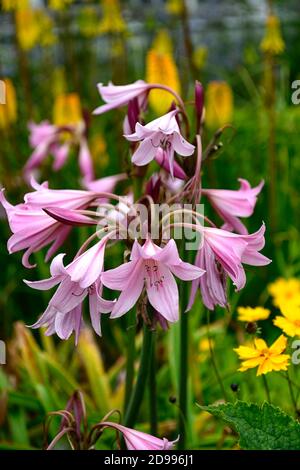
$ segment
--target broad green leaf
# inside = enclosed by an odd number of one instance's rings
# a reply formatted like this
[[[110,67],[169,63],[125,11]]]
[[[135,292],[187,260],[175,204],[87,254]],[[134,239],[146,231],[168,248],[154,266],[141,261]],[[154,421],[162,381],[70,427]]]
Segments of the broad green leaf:
[[[300,424],[280,409],[266,402],[261,405],[254,404],[250,404],[240,401],[218,405],[204,406],[199,406],[201,410],[206,411],[219,418],[229,425],[239,434],[240,438],[239,444],[242,449],[251,450],[300,450]]]

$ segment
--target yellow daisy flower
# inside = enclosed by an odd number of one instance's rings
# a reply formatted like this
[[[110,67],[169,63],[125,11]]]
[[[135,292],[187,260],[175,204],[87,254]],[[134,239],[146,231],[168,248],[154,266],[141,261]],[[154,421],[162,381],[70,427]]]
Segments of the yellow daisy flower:
[[[287,370],[290,355],[281,353],[286,349],[287,342],[287,338],[282,334],[269,348],[265,341],[259,338],[255,338],[254,345],[250,347],[242,346],[234,349],[234,350],[242,361],[241,367],[238,370],[242,372],[252,368],[258,367],[257,376],[268,373],[272,371]]]
[[[279,278],[272,283],[268,285],[268,290],[269,294],[273,297],[273,302],[275,306],[283,305],[288,302],[288,303],[292,303],[295,305],[300,305],[300,280],[295,278],[283,279],[285,278]]]
[[[287,335],[292,337],[296,336],[300,336],[300,306],[297,306],[290,303],[286,303],[285,305],[281,305],[280,308],[282,316],[277,316],[273,321],[274,325],[280,328]]]
[[[268,318],[270,314],[270,310],[266,309],[262,307],[238,307],[237,309],[238,315],[238,319],[239,321],[248,322],[255,322],[260,320],[264,320]]]

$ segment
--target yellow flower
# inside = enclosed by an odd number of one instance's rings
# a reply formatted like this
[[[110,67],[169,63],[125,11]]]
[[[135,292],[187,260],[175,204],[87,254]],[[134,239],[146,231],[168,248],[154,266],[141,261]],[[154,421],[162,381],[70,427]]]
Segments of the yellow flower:
[[[269,294],[273,297],[273,302],[275,306],[283,305],[288,302],[296,305],[300,305],[300,280],[293,278],[286,279],[282,278],[278,278],[277,280],[272,283],[268,285],[268,290]]]
[[[67,87],[65,69],[62,67],[57,67],[53,69],[52,80],[52,91],[53,97],[66,93]]]
[[[207,47],[202,46],[198,46],[194,51],[193,56],[193,62],[197,69],[199,70],[203,69],[206,63],[208,52],[208,51]]]
[[[198,358],[197,358],[199,362],[202,362],[206,360],[208,356],[209,350],[210,352],[210,347],[213,349],[215,345],[215,341],[206,337],[204,338],[202,338],[199,343],[199,351]]]
[[[74,1],[72,0],[49,0],[49,7],[54,10],[62,10],[68,6]]]
[[[10,125],[16,122],[17,116],[17,105],[16,92],[13,84],[10,79],[4,79],[2,81],[1,94],[3,94],[4,100],[5,102],[1,104],[2,99],[0,102],[0,129],[4,130],[8,129]]]
[[[263,339],[257,338],[254,341],[254,346],[249,347],[243,346],[234,349],[234,350],[242,361],[241,367],[238,370],[242,372],[258,366],[257,376],[268,373],[272,371],[287,370],[290,355],[281,353],[286,349],[287,342],[287,338],[282,334],[269,348]]]
[[[214,346],[214,342],[211,338],[210,340],[206,337],[201,340],[199,344],[199,348],[201,352],[206,352],[210,350],[210,345],[212,349]]]
[[[28,0],[2,0],[2,7],[4,11],[10,11],[22,8],[27,8],[28,6]]]
[[[300,336],[300,305],[298,306],[293,304],[287,303],[280,306],[280,311],[281,309],[282,316],[276,316],[273,322],[276,326],[280,328],[287,335],[292,337],[296,336]]]
[[[99,20],[97,16],[95,8],[91,6],[86,6],[82,8],[78,17],[78,26],[81,33],[86,37],[91,37],[96,36],[99,32]]]
[[[172,15],[178,15],[178,16],[182,14],[184,5],[183,4],[183,0],[167,0],[166,5],[165,7],[167,12]]]
[[[15,14],[16,20],[16,32],[18,41],[21,48],[28,51],[37,45],[48,46],[52,45],[57,40],[53,32],[53,20],[46,14],[44,10],[38,9],[27,9],[18,9]]]
[[[157,35],[153,43],[152,48],[148,51],[146,61],[146,81],[150,83],[158,83],[169,87],[179,94],[181,89],[180,84],[179,75],[172,53],[172,45],[171,38],[165,30],[161,30]],[[149,97],[149,104],[156,113],[163,114],[167,112],[175,98],[171,94],[162,90],[151,90]]]
[[[91,138],[90,143],[90,147],[93,160],[94,161],[96,166],[97,166],[103,170],[108,166],[109,162],[109,156],[107,152],[107,146],[104,138],[102,134],[97,133]]]
[[[225,82],[213,81],[208,84],[206,92],[205,122],[208,127],[213,129],[217,127],[221,127],[226,124],[229,124],[232,118],[233,108],[233,94],[230,86]]]
[[[272,14],[267,17],[266,22],[266,28],[265,35],[261,42],[260,47],[263,52],[275,55],[281,54],[285,48],[285,44],[281,32],[280,22],[279,18],[275,15]]]
[[[270,314],[270,310],[266,309],[262,307],[238,307],[237,309],[238,315],[238,319],[239,321],[248,322],[255,322],[259,320],[263,320],[268,318]]]
[[[118,0],[102,0],[101,3],[102,4],[103,16],[98,29],[99,34],[116,33],[124,33],[127,29],[126,24],[122,17],[120,4]]]
[[[79,96],[75,93],[66,94],[58,95],[55,100],[53,108],[53,121],[55,125],[59,126],[79,124],[82,120],[82,114],[80,100]]]

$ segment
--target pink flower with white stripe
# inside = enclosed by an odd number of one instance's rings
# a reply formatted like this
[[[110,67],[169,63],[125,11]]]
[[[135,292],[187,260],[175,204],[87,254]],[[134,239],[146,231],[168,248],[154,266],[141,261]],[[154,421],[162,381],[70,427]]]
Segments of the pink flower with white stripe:
[[[189,156],[193,154],[195,149],[195,146],[186,141],[180,132],[179,126],[176,117],[179,110],[175,109],[143,126],[139,123],[136,124],[135,133],[124,136],[127,140],[135,142],[141,142],[138,148],[134,153],[132,157],[132,162],[138,166],[142,166],[147,164],[155,158],[162,161],[167,160],[169,169],[172,176],[174,175],[174,153],[176,152],[182,156]],[[164,156],[161,155],[161,149],[164,153]]]
[[[111,82],[106,86],[101,83],[98,84],[98,90],[102,98],[106,104],[102,105],[94,110],[92,114],[98,115],[106,112],[113,109],[128,105],[131,100],[138,99],[138,104],[141,109],[145,109],[147,102],[148,93],[153,86],[141,80],[139,80],[131,84],[125,85],[115,85]]]
[[[263,188],[264,181],[261,181],[259,185],[253,188],[252,188],[247,180],[243,179],[239,179],[240,185],[241,185],[239,190],[206,189],[202,189],[202,194],[208,197],[209,200],[216,211],[224,221],[225,223],[222,228],[225,230],[233,230],[241,234],[247,234],[248,232],[245,226],[239,219],[239,217],[248,217],[252,215],[257,201],[257,197]]]
[[[221,229],[206,227],[202,227],[203,239],[203,243],[196,256],[195,264],[206,271],[203,277],[193,281],[188,308],[188,310],[192,307],[198,287],[200,288],[205,306],[209,309],[213,310],[215,305],[226,307],[227,303],[226,288],[226,276],[230,277],[236,287],[237,292],[245,286],[246,281],[246,277],[243,264],[255,266],[263,266],[269,264],[271,260],[259,252],[264,247],[265,243],[264,235],[265,231],[264,223],[257,232],[247,235],[239,235]]]
[[[167,450],[171,450],[178,441],[179,438],[173,441],[169,441],[168,439],[164,438],[161,439],[146,433],[129,428],[117,423],[107,421],[101,422],[101,427],[107,427],[115,429],[123,434],[126,446],[128,450],[155,450],[160,451]]]
[[[38,251],[48,245],[52,244],[46,255],[46,261],[48,261],[64,242],[71,230],[71,225],[66,225],[61,223],[48,215],[43,209],[53,207],[58,207],[62,210],[72,210],[85,209],[93,203],[96,203],[98,196],[97,192],[81,190],[60,190],[50,189],[47,182],[38,185],[32,178],[31,183],[34,191],[27,193],[24,198],[24,203],[13,206],[5,199],[4,190],[0,191],[0,202],[6,211],[10,227],[13,234],[8,241],[8,249],[9,253],[25,250],[22,260],[24,266],[29,268],[34,266],[29,263],[29,258],[31,254]],[[98,189],[100,189],[100,183],[98,183]],[[104,188],[108,189],[106,183]]]
[[[50,268],[51,278],[39,281],[24,281],[29,287],[40,290],[47,290],[59,284],[59,287],[51,299],[44,313],[32,327],[35,328],[47,326],[46,335],[52,335],[55,331],[61,339],[68,339],[74,330],[77,343],[82,323],[82,303],[87,296],[89,297],[89,307],[92,326],[97,334],[101,336],[101,313],[110,313],[114,305],[114,301],[107,301],[101,297],[102,292],[101,275],[103,267],[105,247],[110,235],[108,235],[101,240],[82,254],[73,260],[70,264],[65,267],[63,261],[64,254],[60,254],[55,257],[52,262]]]
[[[111,318],[116,318],[122,316],[132,308],[136,303],[145,287],[149,301],[153,308],[163,316],[167,321],[176,322],[179,316],[179,301],[178,288],[173,275],[185,281],[197,279],[204,274],[203,269],[182,261],[179,256],[175,241],[171,239],[164,248],[159,247],[148,238],[142,247],[136,240],[132,249],[130,261],[114,269],[108,270],[102,274],[102,283],[109,288],[122,291],[111,313]]]
[[[30,143],[34,150],[24,168],[25,178],[30,179],[33,170],[40,167],[43,161],[51,154],[54,158],[53,169],[56,171],[60,170],[65,164],[70,151],[73,146],[79,146],[79,165],[84,181],[90,181],[94,179],[94,174],[92,158],[88,145],[86,135],[86,126],[83,120],[76,124],[63,126],[59,126],[51,124],[47,121],[43,121],[39,124],[31,123],[29,125],[30,135],[29,139]]]

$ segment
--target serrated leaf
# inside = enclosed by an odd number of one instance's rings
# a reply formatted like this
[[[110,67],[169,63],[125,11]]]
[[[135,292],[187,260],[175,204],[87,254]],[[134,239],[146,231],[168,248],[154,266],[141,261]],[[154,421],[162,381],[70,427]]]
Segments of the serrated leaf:
[[[217,405],[205,406],[199,406],[201,410],[206,411],[221,419],[235,430],[239,434],[240,438],[239,444],[242,449],[249,450],[300,450],[300,424],[290,416],[277,407],[265,402],[261,405],[253,404],[249,404],[245,402],[238,401],[236,402]]]

